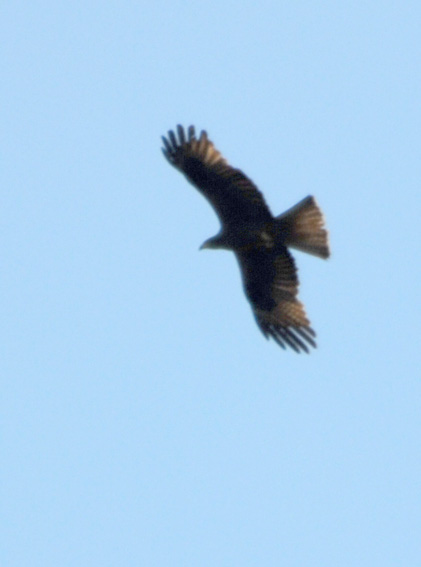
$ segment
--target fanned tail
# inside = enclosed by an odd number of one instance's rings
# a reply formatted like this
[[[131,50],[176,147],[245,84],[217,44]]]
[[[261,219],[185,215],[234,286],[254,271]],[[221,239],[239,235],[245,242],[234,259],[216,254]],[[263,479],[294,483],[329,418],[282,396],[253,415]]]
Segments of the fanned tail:
[[[308,196],[284,213],[278,216],[277,219],[280,225],[280,229],[285,236],[284,241],[285,245],[290,247],[325,259],[329,257],[330,253],[328,241],[328,234],[324,226],[324,218],[313,196]]]

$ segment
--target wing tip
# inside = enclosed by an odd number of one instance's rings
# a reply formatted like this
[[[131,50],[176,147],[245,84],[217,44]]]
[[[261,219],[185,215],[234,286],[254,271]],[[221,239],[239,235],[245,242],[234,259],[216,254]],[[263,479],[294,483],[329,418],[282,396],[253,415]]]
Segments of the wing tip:
[[[266,323],[256,318],[259,327],[266,339],[272,338],[275,342],[285,350],[289,347],[299,354],[303,352],[310,354],[312,350],[308,347],[317,348],[317,344],[315,340],[316,334],[314,330],[310,326],[290,325],[279,325]]]
[[[204,164],[213,167],[220,167],[228,164],[226,160],[215,147],[213,143],[210,141],[206,130],[201,130],[199,136],[196,137],[195,125],[191,125],[185,128],[180,124],[177,124],[173,130],[168,130],[167,136],[161,136],[164,146],[164,154],[171,164],[177,167],[183,162],[183,157],[192,156],[202,160]]]

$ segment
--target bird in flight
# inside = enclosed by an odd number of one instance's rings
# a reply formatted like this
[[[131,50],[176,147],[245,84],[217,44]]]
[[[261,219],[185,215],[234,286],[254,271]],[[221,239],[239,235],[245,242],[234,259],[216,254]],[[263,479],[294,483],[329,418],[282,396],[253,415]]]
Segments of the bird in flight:
[[[167,137],[162,137],[164,146],[163,152],[170,164],[183,173],[186,177],[212,205],[221,223],[220,233],[202,243],[201,249],[225,249],[233,251],[239,264],[245,293],[251,305],[257,324],[266,338],[272,337],[282,348],[290,347],[297,352],[309,352],[309,346],[316,347],[315,334],[306,315],[303,305],[297,298],[299,283],[295,262],[288,248],[296,249],[325,259],[329,257],[328,237],[323,216],[313,196],[308,196],[287,211],[278,216],[273,216],[262,194],[255,185],[241,170],[231,167],[209,139],[205,130],[196,138],[194,125],[186,130],[178,124],[176,133],[170,130]]]

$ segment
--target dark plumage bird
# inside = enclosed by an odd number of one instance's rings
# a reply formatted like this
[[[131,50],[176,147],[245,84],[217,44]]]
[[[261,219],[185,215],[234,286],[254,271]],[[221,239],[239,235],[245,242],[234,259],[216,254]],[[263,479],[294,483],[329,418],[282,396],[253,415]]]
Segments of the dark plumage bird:
[[[297,298],[299,284],[295,262],[287,248],[293,248],[323,258],[329,257],[328,241],[322,214],[313,197],[309,196],[284,213],[276,217],[272,215],[261,193],[250,179],[241,171],[230,166],[203,131],[197,139],[194,127],[190,126],[186,133],[182,126],[177,126],[177,135],[172,131],[168,131],[168,138],[163,137],[163,153],[170,163],[184,174],[191,183],[203,194],[213,207],[221,222],[221,230],[217,235],[205,241],[201,248],[227,249],[234,252],[239,263],[246,295],[251,305],[257,323],[266,338],[271,337],[283,348],[289,346],[297,352],[309,352],[309,346],[316,347],[314,331],[311,327],[302,304]]]

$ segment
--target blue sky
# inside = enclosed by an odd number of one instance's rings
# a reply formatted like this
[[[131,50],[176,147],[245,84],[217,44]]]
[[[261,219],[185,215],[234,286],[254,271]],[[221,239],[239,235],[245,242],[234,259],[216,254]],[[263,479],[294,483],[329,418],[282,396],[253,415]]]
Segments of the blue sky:
[[[1,420],[2,566],[199,566],[380,567],[421,565],[421,480],[420,259],[421,5],[417,2],[248,2],[77,2],[5,3],[1,10],[2,57],[1,210],[2,253],[1,300]],[[315,195],[325,214],[331,236],[332,258],[326,262],[296,252],[301,280],[301,297],[318,335],[319,348],[308,356],[284,351],[261,336],[242,291],[237,265],[230,252],[197,251],[203,241],[218,232],[218,222],[207,202],[162,158],[160,136],[178,123],[204,128],[231,164],[241,168],[259,185],[274,213],[280,213],[308,194]]]

